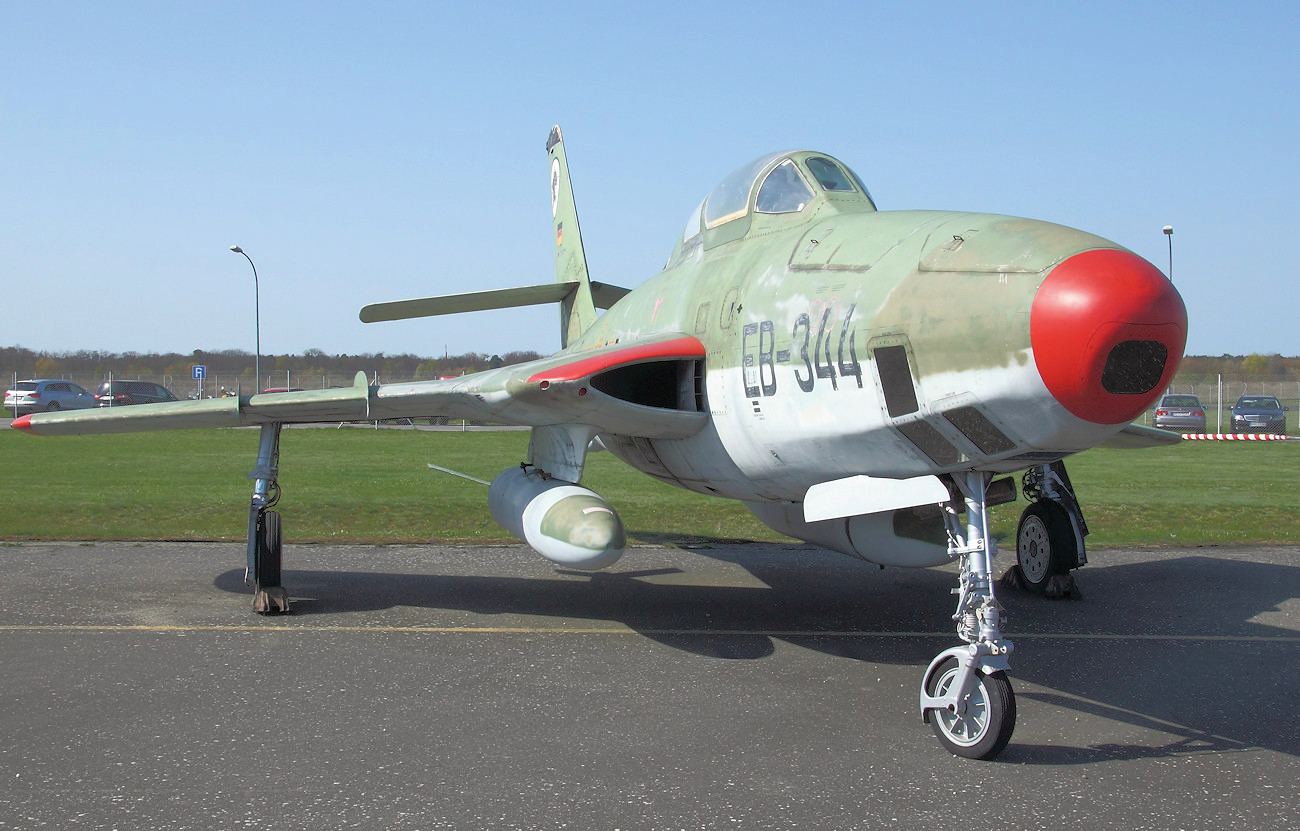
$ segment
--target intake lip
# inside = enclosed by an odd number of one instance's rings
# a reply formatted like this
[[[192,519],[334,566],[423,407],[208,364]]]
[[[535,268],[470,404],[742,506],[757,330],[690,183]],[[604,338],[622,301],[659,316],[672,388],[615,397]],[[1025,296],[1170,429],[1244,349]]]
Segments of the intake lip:
[[[1030,319],[1031,342],[1038,372],[1053,397],[1071,413],[1091,423],[1111,425],[1129,422],[1149,407],[1169,384],[1181,360],[1186,341],[1187,317],[1182,298],[1169,280],[1154,265],[1129,251],[1113,249],[1096,249],[1071,256],[1052,269],[1039,288],[1033,302]]]

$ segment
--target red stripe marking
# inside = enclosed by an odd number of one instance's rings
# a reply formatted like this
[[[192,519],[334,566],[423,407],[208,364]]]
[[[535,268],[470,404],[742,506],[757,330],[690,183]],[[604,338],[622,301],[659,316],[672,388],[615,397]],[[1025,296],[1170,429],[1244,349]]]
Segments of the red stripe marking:
[[[667,341],[629,346],[624,349],[580,359],[568,364],[541,371],[528,378],[528,384],[543,381],[558,382],[579,380],[614,367],[635,362],[665,358],[699,358],[705,355],[704,345],[695,337],[686,336]]]

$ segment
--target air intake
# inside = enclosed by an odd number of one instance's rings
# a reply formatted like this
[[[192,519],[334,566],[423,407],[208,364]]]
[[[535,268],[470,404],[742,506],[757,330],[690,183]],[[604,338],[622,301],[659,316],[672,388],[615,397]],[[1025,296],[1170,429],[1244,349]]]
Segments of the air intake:
[[[1167,347],[1159,341],[1143,340],[1131,340],[1118,343],[1108,354],[1101,378],[1102,388],[1111,394],[1138,395],[1148,393],[1158,385],[1163,375],[1168,357]]]

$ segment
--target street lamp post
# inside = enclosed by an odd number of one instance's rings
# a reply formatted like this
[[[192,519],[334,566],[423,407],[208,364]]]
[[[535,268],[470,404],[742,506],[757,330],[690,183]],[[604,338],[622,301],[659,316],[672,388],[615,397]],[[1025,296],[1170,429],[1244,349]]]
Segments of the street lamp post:
[[[260,301],[257,272],[255,265],[249,256],[237,245],[231,245],[230,250],[246,257],[252,268],[255,285],[255,336],[256,340],[255,369],[256,376],[253,394],[257,393],[261,383],[260,378]]]
[[[1169,266],[1168,275],[1171,282],[1172,282],[1172,240],[1173,228],[1170,224],[1163,227],[1163,233],[1167,236],[1169,253]]]

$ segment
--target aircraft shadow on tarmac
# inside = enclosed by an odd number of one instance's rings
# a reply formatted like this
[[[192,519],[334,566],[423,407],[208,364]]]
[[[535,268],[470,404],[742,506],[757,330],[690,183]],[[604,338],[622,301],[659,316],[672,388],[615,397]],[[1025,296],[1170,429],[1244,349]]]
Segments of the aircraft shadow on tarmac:
[[[1000,759],[1006,762],[1053,765],[1266,748],[1300,757],[1300,724],[1293,718],[1292,699],[1300,684],[1297,632],[1257,622],[1257,617],[1300,595],[1300,568],[1198,556],[1107,566],[1104,551],[1080,574],[1083,601],[1057,601],[1004,589],[998,596],[1010,613],[1012,638],[1022,634],[1013,663],[1013,678],[1048,691],[1018,686],[1017,696],[1046,704],[1065,721],[1100,717],[1173,736],[1167,743],[1086,746],[1014,744]],[[759,659],[773,654],[776,639],[851,660],[924,666],[934,654],[937,638],[958,642],[949,632],[954,574],[951,569],[887,570],[812,548],[796,547],[751,559],[740,545],[692,552],[739,565],[764,585],[692,584],[679,568],[585,573],[558,569],[549,577],[458,576],[336,571],[285,571],[296,615],[333,615],[405,607],[451,610],[481,615],[524,615],[619,623],[662,644],[697,655],[723,659]],[[242,569],[220,574],[214,585],[226,591],[246,593]]]

